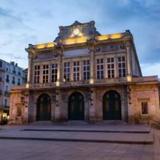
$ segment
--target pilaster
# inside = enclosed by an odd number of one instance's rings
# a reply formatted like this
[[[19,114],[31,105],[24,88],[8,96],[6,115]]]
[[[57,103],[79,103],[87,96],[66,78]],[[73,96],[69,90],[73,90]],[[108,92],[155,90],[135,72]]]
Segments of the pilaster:
[[[55,104],[56,102],[55,107],[55,121],[60,121],[61,117],[60,108],[60,91],[58,90],[56,90],[56,99]]]
[[[63,54],[63,50],[62,47],[58,47],[57,49],[58,57],[58,62],[57,75],[57,79],[56,86],[57,86],[61,85],[59,84],[63,82],[63,71],[62,73],[63,65],[62,58]]]
[[[91,44],[89,48],[90,56],[90,84],[93,84],[95,80],[95,47],[94,43],[92,44]]]
[[[95,90],[96,89],[92,88],[90,90],[90,100],[89,113],[89,121],[91,122],[95,122],[96,120],[96,95]]]
[[[127,54],[126,55],[127,69],[127,76],[131,76],[132,74],[132,60],[131,49],[131,45],[128,41],[126,44],[126,50]]]

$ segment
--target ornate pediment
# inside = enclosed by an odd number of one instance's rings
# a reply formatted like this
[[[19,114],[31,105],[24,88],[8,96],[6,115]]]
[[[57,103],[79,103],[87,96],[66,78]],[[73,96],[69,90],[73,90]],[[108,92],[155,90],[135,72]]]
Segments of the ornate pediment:
[[[68,26],[61,26],[59,27],[59,31],[58,35],[54,41],[57,42],[61,41],[68,38],[77,37],[81,37],[81,36],[90,38],[101,34],[99,32],[98,33],[95,27],[95,22],[93,21],[91,21],[87,23],[81,23],[77,21],[74,22],[74,23]]]

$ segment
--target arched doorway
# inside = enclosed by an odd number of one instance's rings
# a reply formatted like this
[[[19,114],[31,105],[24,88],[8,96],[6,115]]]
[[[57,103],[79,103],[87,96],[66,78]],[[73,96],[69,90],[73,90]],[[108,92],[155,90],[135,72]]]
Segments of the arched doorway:
[[[73,93],[69,98],[68,107],[68,119],[71,120],[84,120],[84,98],[82,94],[78,92]]]
[[[50,95],[45,94],[41,94],[43,95],[40,95],[37,101],[37,120],[40,121],[44,121],[51,120],[51,100],[49,96]]]
[[[115,91],[108,91],[110,92],[106,92],[103,97],[103,120],[121,120],[121,99],[119,93],[118,93]]]

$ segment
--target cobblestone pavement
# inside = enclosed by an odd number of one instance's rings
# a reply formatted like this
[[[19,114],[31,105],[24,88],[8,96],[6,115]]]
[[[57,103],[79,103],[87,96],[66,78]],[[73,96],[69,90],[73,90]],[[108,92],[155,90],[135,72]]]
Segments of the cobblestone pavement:
[[[110,125],[101,125],[103,126],[95,125],[83,125],[71,126],[73,125],[66,126],[62,126],[58,125],[58,126],[51,125],[45,126],[46,125],[39,126],[35,125],[37,126],[27,125],[29,126],[9,126],[5,128],[3,128],[0,132],[0,139],[8,138],[11,139],[28,139],[45,140],[50,139],[48,140],[67,141],[96,142],[125,143],[133,143],[148,144],[153,143],[153,133],[151,132],[149,127],[142,125],[135,125],[131,126],[127,125],[116,125],[118,126]],[[32,129],[32,132],[31,130],[27,131],[25,130],[27,129]],[[137,132],[139,133],[135,133],[135,131]],[[100,131],[102,132],[97,132]],[[147,133],[142,133],[145,132]]]
[[[153,146],[151,145],[132,145],[118,144],[98,143],[85,143],[77,142],[79,143],[73,142],[61,142],[35,141],[13,140],[0,140],[0,159],[5,160],[154,160],[154,153]]]
[[[141,144],[127,144],[107,143],[71,142],[65,142],[61,141],[61,142],[54,141],[22,140],[24,139],[18,140],[10,140],[0,139],[0,160],[160,160],[160,131],[156,130],[153,130],[152,133],[154,136],[154,144],[149,144],[145,145]],[[44,129],[85,129],[89,129],[89,126],[70,126],[66,127],[62,126],[49,126],[51,125],[34,126],[28,125],[30,126],[9,126],[3,127],[0,131],[0,135],[4,135],[11,134],[15,135],[20,136],[20,134],[24,133],[23,129],[29,128],[35,129],[39,128]],[[115,126],[109,125],[107,126],[90,126],[90,130],[91,129],[95,129],[99,130],[103,129],[124,131],[128,130],[129,131],[150,131],[150,128],[143,126],[131,126],[119,125]],[[26,131],[25,134],[32,136],[37,134],[37,136],[41,136],[46,133],[47,136],[55,135],[68,136],[74,133],[70,133],[56,132],[56,133],[45,131],[41,132],[37,131],[36,132],[32,131]],[[127,136],[127,133],[115,133],[113,135],[117,135],[118,138],[121,139],[126,136]],[[75,132],[74,134],[79,134],[79,135],[83,134],[88,136],[92,133],[80,133]],[[105,133],[95,133],[97,137],[100,137],[105,134]],[[129,132],[128,136],[138,139],[132,135],[138,135],[136,134],[130,134]],[[113,133],[106,133],[110,137],[115,138],[111,134]],[[139,134],[140,138],[142,138],[143,134]],[[148,138],[146,132],[144,135]]]

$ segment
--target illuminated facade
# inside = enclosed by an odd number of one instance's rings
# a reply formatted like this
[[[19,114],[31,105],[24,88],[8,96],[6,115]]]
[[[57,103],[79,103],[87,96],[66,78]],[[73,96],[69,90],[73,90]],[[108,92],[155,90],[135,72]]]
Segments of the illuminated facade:
[[[7,117],[9,113],[9,109],[10,91],[13,86],[21,85],[25,83],[26,83],[25,78],[24,70],[20,67],[19,67],[17,63],[13,62],[8,63],[8,62],[5,61],[0,59],[0,121],[1,123],[2,119]]]
[[[128,122],[148,122],[155,114],[160,112],[159,101],[159,82],[157,76],[153,76],[143,77],[141,71],[132,35],[129,30],[121,33],[102,35],[96,30],[94,21],[87,23],[82,23],[75,21],[71,26],[59,26],[60,31],[54,42],[33,45],[29,44],[29,46],[26,50],[28,53],[29,60],[28,75],[28,81],[26,85],[14,88],[11,93],[10,123],[24,123],[47,120],[56,121],[81,120],[93,122],[96,122],[104,120],[120,120]]]

